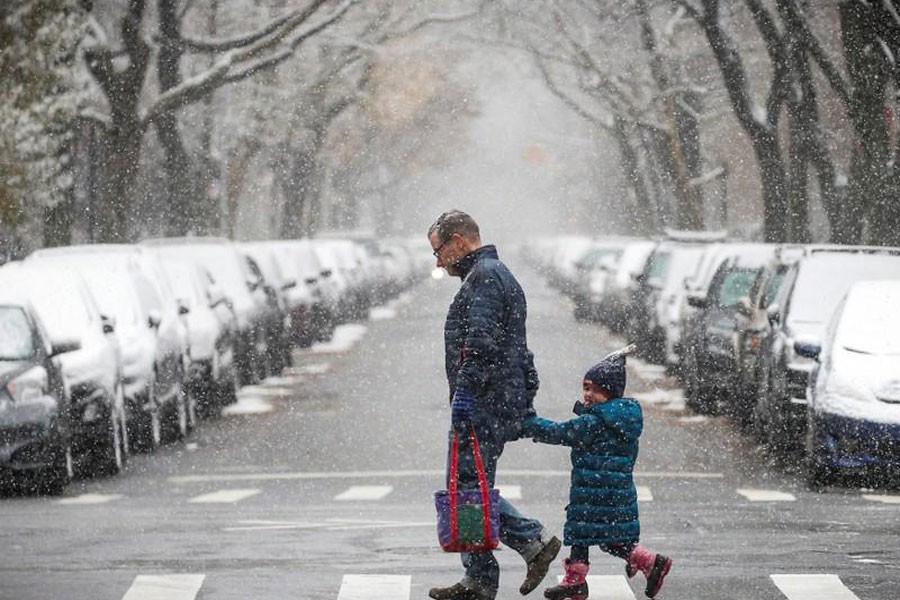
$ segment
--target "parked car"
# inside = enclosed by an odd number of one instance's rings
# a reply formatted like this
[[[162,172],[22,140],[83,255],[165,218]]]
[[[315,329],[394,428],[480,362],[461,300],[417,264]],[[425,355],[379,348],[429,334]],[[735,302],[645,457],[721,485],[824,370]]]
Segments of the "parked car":
[[[763,344],[771,327],[767,311],[768,307],[775,299],[786,274],[792,264],[801,258],[802,251],[795,247],[776,247],[773,258],[762,268],[758,271],[747,295],[739,299],[735,316],[735,331],[733,343],[733,352],[735,359],[732,389],[728,393],[729,410],[741,425],[747,425],[752,422],[759,393],[758,385]]]
[[[596,241],[589,249],[575,264],[575,278],[569,287],[571,296],[574,303],[573,315],[576,320],[582,321],[599,319],[599,307],[606,289],[606,285],[609,274],[617,263],[622,253],[625,244],[625,240],[605,239]]]
[[[266,326],[267,300],[257,278],[253,277],[246,263],[233,243],[226,239],[213,237],[198,237],[194,238],[165,238],[145,240],[140,243],[150,248],[165,260],[179,260],[193,263],[208,271],[227,296],[234,310],[237,321],[236,354],[241,385],[245,385],[256,382],[264,368],[267,353],[266,344]]]
[[[810,338],[794,341],[796,354],[816,361],[810,377],[808,389],[806,452],[808,483],[814,487],[825,484],[846,470],[874,467],[900,468],[900,310],[900,275],[895,281],[859,281],[851,287],[837,308],[823,339]]]
[[[736,387],[735,380],[737,357],[734,350],[734,340],[737,323],[738,304],[748,293],[759,272],[774,256],[775,246],[759,244],[723,244],[715,250],[715,257],[708,266],[714,270],[704,290],[700,285],[688,291],[687,299],[693,310],[687,317],[684,324],[684,336],[680,354],[687,405],[699,413],[717,412],[720,401],[730,409],[731,391]]]
[[[82,279],[73,271],[11,262],[0,269],[0,290],[13,291],[27,299],[46,332],[52,346],[67,348],[65,352],[54,352],[62,377],[68,429],[73,469],[78,473],[108,475],[116,474],[122,469],[127,457],[127,422],[124,397],[122,354],[114,333],[114,318],[101,314],[92,295]]]
[[[4,289],[0,294],[0,468],[3,474],[0,483],[22,485],[22,475],[33,479],[34,489],[55,495],[63,492],[73,473],[71,408],[65,391],[59,355],[78,349],[79,343],[76,339],[51,341],[26,296],[12,289]]]
[[[189,364],[186,386],[187,393],[196,400],[190,407],[201,415],[211,415],[224,405],[234,401],[239,387],[237,368],[235,362],[235,317],[228,305],[225,295],[202,268],[190,262],[163,260],[162,264],[164,272],[180,307],[180,312],[188,333],[188,352]],[[189,414],[189,427],[196,425],[197,414]]]
[[[766,310],[771,326],[762,344],[758,386],[759,393],[754,415],[756,424],[771,447],[801,445],[805,432],[807,406],[806,389],[814,361],[796,353],[794,341],[810,337],[822,340],[827,325],[837,305],[853,283],[864,280],[900,279],[900,249],[844,246],[808,246],[801,249],[802,255],[787,271],[776,297]]]
[[[185,394],[185,383],[189,362],[187,358],[187,334],[175,300],[156,257],[136,246],[111,244],[76,246],[39,250],[28,256],[26,264],[54,266],[75,271],[83,277],[103,313],[115,319],[115,333],[122,351],[124,390],[130,441],[135,450],[152,451],[163,441],[182,439],[187,435],[189,415],[196,409],[188,405],[196,400]]]
[[[242,248],[241,250],[253,283],[251,284],[264,292],[265,304],[263,323],[265,335],[265,357],[261,362],[259,375],[261,379],[271,375],[280,375],[284,368],[291,365],[290,318],[285,291],[296,283],[284,279],[277,264],[269,253],[263,253],[257,258]]]
[[[614,265],[601,265],[601,269],[609,269],[599,302],[598,310],[600,321],[616,333],[624,332],[627,328],[630,300],[635,293],[638,285],[637,280],[657,242],[647,240],[629,242],[625,245],[619,258]]]

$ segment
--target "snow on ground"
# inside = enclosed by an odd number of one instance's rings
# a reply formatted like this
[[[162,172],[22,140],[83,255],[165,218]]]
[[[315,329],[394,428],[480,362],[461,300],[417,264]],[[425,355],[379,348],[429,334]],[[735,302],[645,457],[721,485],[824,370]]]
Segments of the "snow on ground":
[[[283,376],[273,376],[269,377],[263,381],[263,385],[270,386],[289,386],[301,384],[305,382],[305,377],[298,375],[289,375],[287,374]]]
[[[365,334],[367,330],[366,326],[359,324],[352,323],[338,326],[334,331],[332,339],[328,342],[313,344],[312,351],[316,353],[338,353],[347,351],[353,347]]]
[[[222,409],[222,415],[238,415],[261,414],[271,412],[274,407],[268,402],[259,396],[245,392],[246,388],[242,388],[239,393],[237,402],[227,406]]]
[[[684,423],[701,423],[707,421],[708,417],[701,415],[691,415],[693,416],[682,417],[678,419],[679,422]]]
[[[370,309],[369,318],[372,322],[377,321],[390,320],[396,318],[397,314],[397,309],[394,307],[389,305],[387,306],[381,306]]]
[[[660,389],[656,388],[649,392],[635,394],[635,398],[643,404],[648,404],[659,405],[666,410],[677,411],[685,409],[684,395],[682,389]]]

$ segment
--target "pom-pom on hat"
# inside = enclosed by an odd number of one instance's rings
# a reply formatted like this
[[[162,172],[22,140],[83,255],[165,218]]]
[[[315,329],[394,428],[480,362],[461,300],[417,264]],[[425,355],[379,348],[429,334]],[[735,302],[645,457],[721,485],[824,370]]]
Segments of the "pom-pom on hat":
[[[621,397],[624,393],[626,384],[626,357],[637,349],[634,343],[610,353],[587,371],[584,378],[594,383],[605,390],[613,398]]]

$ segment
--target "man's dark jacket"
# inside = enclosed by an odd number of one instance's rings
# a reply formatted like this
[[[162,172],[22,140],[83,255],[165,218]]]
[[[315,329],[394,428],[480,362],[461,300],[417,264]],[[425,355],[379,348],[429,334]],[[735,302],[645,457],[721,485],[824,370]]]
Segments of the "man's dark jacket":
[[[451,397],[458,386],[475,395],[474,422],[487,424],[496,421],[519,421],[533,414],[533,400],[539,385],[538,375],[526,339],[526,302],[523,290],[508,268],[500,261],[495,247],[490,245],[479,248],[456,263],[462,278],[462,284],[449,309],[445,325],[445,363]]]

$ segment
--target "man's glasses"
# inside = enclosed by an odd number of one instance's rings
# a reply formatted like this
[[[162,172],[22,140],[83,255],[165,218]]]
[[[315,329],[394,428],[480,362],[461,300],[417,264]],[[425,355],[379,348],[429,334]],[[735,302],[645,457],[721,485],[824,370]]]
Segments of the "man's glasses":
[[[439,247],[433,250],[433,254],[435,258],[438,258],[440,252],[447,243],[448,242],[443,242]]]

